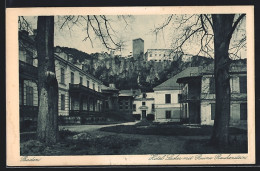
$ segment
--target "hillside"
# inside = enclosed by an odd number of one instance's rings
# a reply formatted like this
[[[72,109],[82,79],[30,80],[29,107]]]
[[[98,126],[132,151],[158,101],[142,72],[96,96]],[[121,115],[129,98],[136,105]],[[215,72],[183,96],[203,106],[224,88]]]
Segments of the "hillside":
[[[71,48],[67,48],[61,47],[65,53],[73,54],[74,60],[79,60],[83,65],[83,70],[93,75],[97,78],[101,80],[106,86],[113,81],[118,89],[134,89],[139,88],[145,91],[152,91],[152,88],[160,84],[184,69],[190,66],[201,66],[206,65],[214,61],[209,58],[199,56],[195,56],[188,62],[184,62],[180,59],[176,61],[172,62],[166,61],[157,62],[151,61],[145,61],[141,57],[137,59],[131,58],[127,58],[116,56],[113,57],[106,53],[102,53],[88,54]]]

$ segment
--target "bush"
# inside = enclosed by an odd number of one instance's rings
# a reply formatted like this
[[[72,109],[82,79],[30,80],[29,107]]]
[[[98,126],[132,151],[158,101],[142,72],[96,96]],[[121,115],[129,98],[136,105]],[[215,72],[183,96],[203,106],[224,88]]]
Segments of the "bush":
[[[36,121],[29,120],[25,120],[25,121],[20,122],[20,130],[23,132],[29,132],[36,131],[36,125],[37,125]]]
[[[147,120],[152,121],[153,121],[155,117],[154,114],[147,114]]]
[[[75,133],[67,129],[63,129],[59,131],[59,138],[63,140],[70,136],[74,135]]]
[[[135,119],[136,120],[140,120],[141,118],[141,114],[133,114],[133,116]]]
[[[21,142],[20,151],[21,155],[30,155],[41,152],[43,151],[45,147],[44,144],[36,140],[29,140],[29,141],[22,143]]]

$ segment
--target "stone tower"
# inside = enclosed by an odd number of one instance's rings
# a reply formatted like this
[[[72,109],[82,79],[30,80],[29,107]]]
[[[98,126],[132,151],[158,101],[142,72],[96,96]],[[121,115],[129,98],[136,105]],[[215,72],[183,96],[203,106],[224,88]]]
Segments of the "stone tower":
[[[144,40],[140,38],[136,38],[138,39],[134,39],[133,42],[133,49],[132,53],[133,51],[133,56],[135,59],[139,56],[144,54]]]

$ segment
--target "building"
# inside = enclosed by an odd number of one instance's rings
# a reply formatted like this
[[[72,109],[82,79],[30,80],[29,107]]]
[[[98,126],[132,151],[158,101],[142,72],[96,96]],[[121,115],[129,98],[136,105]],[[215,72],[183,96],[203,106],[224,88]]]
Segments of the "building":
[[[182,53],[177,53],[172,51],[174,50],[171,49],[147,49],[146,56],[147,57],[145,57],[147,61],[153,61],[157,62],[168,61],[175,61],[181,57]]]
[[[181,94],[179,97],[181,104],[181,112],[182,118],[186,120],[189,123],[193,123],[205,125],[213,125],[215,116],[215,81],[213,76],[214,66],[210,65],[204,68],[198,66],[196,72],[193,75],[180,78],[176,81],[182,86]],[[236,62],[231,64],[230,69],[230,85],[231,89],[230,114],[230,125],[247,125],[247,86],[246,67],[245,63]]]
[[[144,40],[140,38],[136,39],[134,39],[133,42],[133,49],[132,54],[135,59],[141,56],[142,58],[144,54]]]
[[[72,64],[72,59],[71,55],[69,55],[63,52],[58,48],[56,48],[55,57],[55,65],[56,77],[58,81],[59,97],[59,115],[66,116],[77,116],[82,115],[93,114],[96,112],[102,112],[103,106],[105,99],[104,95],[101,92],[101,88],[103,84],[100,80],[97,79],[93,76],[87,73],[82,70],[82,65],[78,61],[73,63]]]
[[[133,105],[133,116],[134,114],[135,118],[146,119],[146,118],[149,119],[153,120],[154,118],[155,109],[154,98],[154,92],[144,92],[134,98]],[[149,118],[150,117],[152,118]]]
[[[73,120],[77,123],[81,122],[80,121],[82,116],[97,116],[101,114],[104,109],[104,104],[107,99],[107,97],[100,91],[104,84],[99,80],[93,76],[87,73],[82,70],[82,65],[77,61],[73,61],[71,55],[63,52],[60,48],[56,48],[54,53],[55,63],[55,68],[56,76],[58,83],[58,93],[59,97],[58,106],[58,112],[59,116],[64,116],[65,120]],[[27,31],[19,31],[19,88],[20,110],[20,121],[29,120],[37,121],[38,105],[38,90],[37,86],[38,72],[37,66],[38,66],[36,50],[34,40],[34,36],[29,35]]]
[[[119,91],[119,101],[118,103],[119,107],[119,111],[124,114],[132,114],[133,112],[133,104],[134,98],[140,94],[141,92],[138,88],[138,90],[131,89],[129,90],[123,90]]]
[[[179,84],[176,82],[178,78],[191,75],[194,71],[193,72],[194,67],[191,67],[187,69],[182,71],[166,81],[159,85],[155,87],[154,88],[154,94],[155,114],[155,121],[158,122],[169,122],[167,121],[176,122],[180,122],[181,120],[181,105],[178,100],[178,97],[180,93],[181,88]]]
[[[37,86],[38,72],[37,65],[38,67],[38,62],[36,58],[37,54],[36,47],[35,49],[33,37],[26,31],[20,31],[19,34],[19,98],[20,122],[21,122],[28,120],[32,120],[36,122],[37,118],[34,114],[38,113],[38,90]]]
[[[105,107],[104,105],[106,111],[117,111],[119,110],[118,106],[118,102],[119,90],[114,86],[116,85],[112,83],[108,85],[110,86],[108,87],[107,87],[103,85],[102,88],[102,93],[106,96],[105,105],[104,103]]]

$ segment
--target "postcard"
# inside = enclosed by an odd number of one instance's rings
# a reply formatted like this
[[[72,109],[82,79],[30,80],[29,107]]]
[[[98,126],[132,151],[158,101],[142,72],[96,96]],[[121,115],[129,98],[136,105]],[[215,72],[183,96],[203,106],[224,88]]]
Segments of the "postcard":
[[[254,25],[254,6],[159,6],[157,7],[74,7],[6,8],[6,43],[7,131],[7,166],[98,166],[155,165],[186,165],[255,164],[255,120]]]

